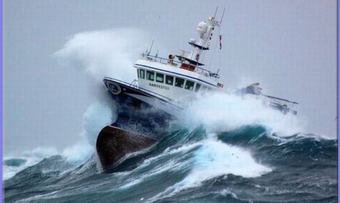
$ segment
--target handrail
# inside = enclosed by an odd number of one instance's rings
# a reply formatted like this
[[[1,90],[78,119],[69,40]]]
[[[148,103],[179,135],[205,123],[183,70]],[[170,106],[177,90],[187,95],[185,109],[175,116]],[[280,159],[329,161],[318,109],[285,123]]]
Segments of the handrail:
[[[293,104],[298,104],[298,102],[292,101],[285,99],[273,96],[262,94],[264,96],[268,98],[282,101]]]
[[[153,55],[142,53],[142,57],[143,57],[149,60],[159,62],[163,64],[171,64],[169,63],[167,58],[160,57],[156,55]],[[213,72],[204,68],[203,68],[196,66],[195,69],[197,71],[194,71],[210,77],[219,78],[219,74],[215,72]],[[182,63],[181,61],[176,60],[172,60],[173,62],[172,66],[173,65],[175,65],[175,66]]]
[[[145,57],[147,59],[158,62],[165,64],[168,64],[168,59],[166,58],[160,57],[156,55],[153,55],[142,53],[142,57]],[[181,62],[177,60],[173,60],[173,62],[177,63],[181,63]]]

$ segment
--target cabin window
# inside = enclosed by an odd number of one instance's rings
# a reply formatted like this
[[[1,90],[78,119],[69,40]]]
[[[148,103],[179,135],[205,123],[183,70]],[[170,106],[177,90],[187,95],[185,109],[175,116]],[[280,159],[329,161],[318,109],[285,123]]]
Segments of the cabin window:
[[[173,83],[174,77],[172,76],[166,75],[166,84],[169,85],[173,85]]]
[[[194,86],[195,83],[193,81],[187,80],[186,79],[185,88],[185,89],[192,90],[193,90]]]
[[[141,69],[139,71],[139,77],[143,79],[145,78],[145,70]]]
[[[154,72],[152,71],[146,71],[146,75],[148,80],[153,81],[154,81]]]
[[[177,78],[176,76],[175,82],[175,86],[178,87],[183,88],[184,84],[184,82],[185,80],[181,78]]]
[[[196,83],[195,90],[195,92],[198,92],[201,86],[199,83]]]
[[[164,74],[158,73],[156,73],[156,82],[163,83],[164,81]]]

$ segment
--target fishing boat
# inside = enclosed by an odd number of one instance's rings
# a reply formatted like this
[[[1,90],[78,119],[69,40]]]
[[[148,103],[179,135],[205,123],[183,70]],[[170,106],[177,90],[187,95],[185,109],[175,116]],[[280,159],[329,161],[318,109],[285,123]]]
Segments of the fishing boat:
[[[203,60],[204,53],[210,50],[211,42],[214,36],[214,31],[220,28],[224,14],[224,10],[221,16],[220,20],[216,20],[216,11],[214,16],[209,17],[206,21],[199,22],[196,28],[198,35],[198,39],[190,39],[188,43],[191,47],[191,51],[181,51],[176,54],[170,54],[166,57],[161,57],[151,54],[151,48],[144,52],[132,67],[136,69],[138,79],[131,82],[125,82],[108,76],[103,79],[105,86],[116,103],[118,107],[118,119],[109,126],[106,126],[98,135],[96,147],[99,160],[104,171],[114,170],[119,163],[129,154],[133,153],[143,148],[150,146],[161,138],[161,131],[165,129],[169,121],[177,117],[184,108],[199,96],[206,96],[215,91],[223,91],[224,85],[218,71],[212,71],[212,67],[205,67]],[[297,113],[288,106],[297,104],[288,100],[263,94],[258,82],[245,88],[238,90],[236,94],[243,95],[251,95],[269,100],[268,105],[284,113]],[[222,36],[219,34],[220,49]]]

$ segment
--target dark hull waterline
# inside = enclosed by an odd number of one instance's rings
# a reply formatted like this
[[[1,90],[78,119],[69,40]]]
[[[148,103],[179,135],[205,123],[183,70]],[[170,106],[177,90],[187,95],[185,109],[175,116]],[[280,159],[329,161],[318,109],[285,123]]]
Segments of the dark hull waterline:
[[[97,153],[102,167],[104,171],[114,171],[114,169],[117,164],[122,159],[128,154],[133,153],[150,146],[157,141],[153,139],[134,132],[128,131],[117,127],[111,126],[107,126],[102,129],[97,138],[96,147]]]

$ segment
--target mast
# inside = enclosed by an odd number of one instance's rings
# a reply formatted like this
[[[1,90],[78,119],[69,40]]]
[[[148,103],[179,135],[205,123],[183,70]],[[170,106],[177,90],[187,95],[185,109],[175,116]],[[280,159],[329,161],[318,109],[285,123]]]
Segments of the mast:
[[[196,29],[199,35],[199,39],[192,39],[188,42],[193,48],[194,49],[190,52],[184,52],[180,55],[175,55],[180,59],[178,60],[184,61],[182,65],[186,65],[187,68],[194,70],[196,66],[203,66],[204,64],[199,62],[201,55],[203,51],[209,50],[210,42],[212,38],[215,27],[220,26],[219,22],[215,20],[215,16],[210,16],[207,21],[207,22],[202,21],[198,23]]]

